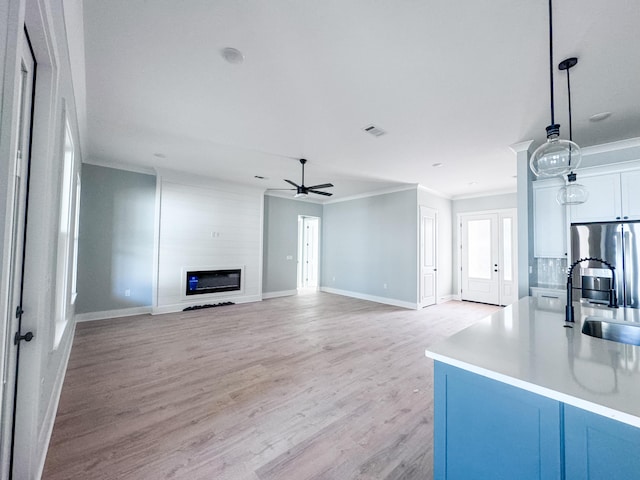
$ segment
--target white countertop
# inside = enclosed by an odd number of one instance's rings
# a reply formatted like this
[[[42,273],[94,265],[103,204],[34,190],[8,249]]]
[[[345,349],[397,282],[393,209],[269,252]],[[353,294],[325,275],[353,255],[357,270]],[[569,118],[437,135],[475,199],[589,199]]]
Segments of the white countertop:
[[[590,315],[612,319],[640,322],[640,309],[593,307],[574,303],[576,321],[572,328],[564,328],[564,300],[526,297],[427,350],[426,355],[435,360],[479,374],[640,428],[640,347],[591,337],[581,332],[583,319]]]

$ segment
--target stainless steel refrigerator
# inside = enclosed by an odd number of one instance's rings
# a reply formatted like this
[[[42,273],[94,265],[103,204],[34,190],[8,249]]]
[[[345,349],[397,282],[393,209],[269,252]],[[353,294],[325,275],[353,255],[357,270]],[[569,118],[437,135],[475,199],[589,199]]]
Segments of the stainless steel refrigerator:
[[[572,264],[579,259],[588,257],[599,258],[611,264],[615,269],[617,299],[619,305],[634,308],[640,308],[640,286],[639,281],[640,259],[640,222],[628,222],[624,223],[605,223],[571,224],[571,244]],[[611,287],[612,277],[610,270],[604,265],[596,261],[586,261],[575,267],[573,275],[573,286],[580,291],[574,293],[574,298],[582,297],[586,301],[607,304],[609,297],[608,291]]]

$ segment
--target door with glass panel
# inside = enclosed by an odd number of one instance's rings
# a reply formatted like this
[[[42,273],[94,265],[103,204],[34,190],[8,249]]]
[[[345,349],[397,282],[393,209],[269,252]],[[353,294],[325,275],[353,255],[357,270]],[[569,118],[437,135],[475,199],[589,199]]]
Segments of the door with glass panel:
[[[516,254],[517,250],[516,223],[516,209],[510,209],[493,212],[461,215],[461,299],[499,305],[507,305],[513,303],[517,298]]]

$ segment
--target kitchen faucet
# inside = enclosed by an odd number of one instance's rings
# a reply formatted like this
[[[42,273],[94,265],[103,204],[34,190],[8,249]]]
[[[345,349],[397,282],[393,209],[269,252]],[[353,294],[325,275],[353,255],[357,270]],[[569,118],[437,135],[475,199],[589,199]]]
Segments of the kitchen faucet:
[[[609,291],[609,302],[608,307],[613,308],[618,308],[617,298],[615,288],[616,284],[615,269],[612,265],[603,259],[590,257],[582,258],[574,262],[569,269],[567,281],[567,302],[565,312],[565,322],[575,322],[574,315],[574,308],[572,304],[572,273],[574,268],[580,263],[584,261],[596,261],[607,266],[610,270],[612,275],[610,288]]]

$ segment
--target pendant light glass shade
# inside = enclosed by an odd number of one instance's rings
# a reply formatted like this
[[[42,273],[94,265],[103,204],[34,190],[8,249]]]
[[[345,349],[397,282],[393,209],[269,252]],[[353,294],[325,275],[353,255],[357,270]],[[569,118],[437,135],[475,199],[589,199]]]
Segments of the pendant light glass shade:
[[[582,157],[580,147],[575,143],[569,140],[559,138],[558,134],[550,134],[546,143],[537,148],[533,153],[530,159],[530,167],[533,173],[539,177],[547,177],[560,176],[568,174],[573,170],[578,168],[581,162]]]
[[[560,125],[555,122],[554,104],[553,43],[552,0],[548,0],[549,20],[549,71],[550,103],[551,123],[546,128],[547,142],[536,149],[530,159],[530,168],[537,177],[549,177],[566,175],[577,169],[581,161],[581,154],[580,147],[572,141],[559,138],[560,130]],[[577,58],[572,57],[559,64],[560,70],[568,70],[577,63]],[[569,93],[569,118],[571,119],[571,106]],[[570,121],[570,133],[571,131],[571,120]]]
[[[559,189],[556,199],[560,205],[576,205],[584,203],[588,200],[589,194],[588,190],[583,185],[576,183],[569,183]]]

